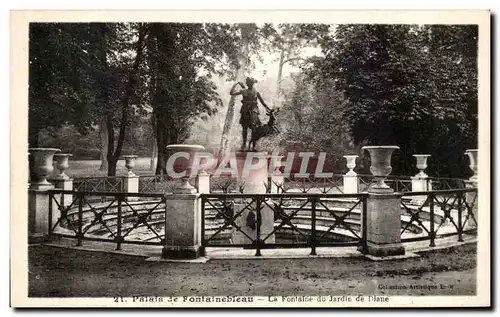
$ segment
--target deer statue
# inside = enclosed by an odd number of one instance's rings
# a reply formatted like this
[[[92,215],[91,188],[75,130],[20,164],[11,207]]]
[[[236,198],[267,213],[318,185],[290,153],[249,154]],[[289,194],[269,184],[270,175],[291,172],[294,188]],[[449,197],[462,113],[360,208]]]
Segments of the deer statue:
[[[249,146],[252,151],[256,151],[255,147],[258,140],[262,138],[270,135],[279,133],[279,131],[275,125],[275,114],[279,111],[276,109],[267,109],[266,114],[270,117],[267,123],[263,125],[258,126],[251,130],[251,137],[250,141]]]

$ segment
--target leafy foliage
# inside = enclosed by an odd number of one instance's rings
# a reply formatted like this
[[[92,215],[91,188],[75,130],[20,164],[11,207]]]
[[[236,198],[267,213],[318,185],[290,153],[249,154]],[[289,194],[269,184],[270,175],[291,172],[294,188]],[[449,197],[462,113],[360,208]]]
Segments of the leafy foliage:
[[[321,78],[335,78],[335,88],[343,92],[347,103],[344,117],[356,144],[388,145],[393,144],[400,146],[401,150],[394,162],[396,173],[409,174],[414,171],[412,154],[423,153],[433,154],[433,161],[428,168],[432,173],[448,175],[458,175],[468,170],[460,159],[466,148],[477,147],[477,73],[476,66],[477,44],[477,26],[424,26],[402,25],[340,25],[333,36],[324,37],[320,43],[326,58],[316,62],[315,69]]]

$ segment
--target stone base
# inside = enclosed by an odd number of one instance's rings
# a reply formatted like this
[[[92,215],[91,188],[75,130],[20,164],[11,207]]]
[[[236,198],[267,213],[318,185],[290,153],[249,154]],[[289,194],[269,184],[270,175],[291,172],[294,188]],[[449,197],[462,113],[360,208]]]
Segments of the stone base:
[[[162,250],[162,258],[167,259],[194,259],[203,256],[203,251],[201,246],[190,246],[192,247],[184,246],[165,246]]]
[[[358,183],[358,178],[356,174],[352,175],[344,175],[343,178],[343,193],[346,194],[358,193],[359,192]]]
[[[368,241],[367,246],[367,251],[368,255],[379,257],[381,257],[403,255],[405,254],[405,250],[404,246],[400,243],[386,244],[375,244]]]
[[[47,190],[55,188],[53,186],[49,187],[45,186],[44,190],[38,189],[34,189],[30,188],[28,191],[28,230],[29,236],[36,236],[47,235],[49,231],[49,194]],[[57,219],[57,215],[53,215],[53,219]]]
[[[392,188],[388,187],[381,187],[371,186],[368,190],[369,193],[385,195],[388,195],[394,193],[394,191]]]
[[[139,177],[134,175],[128,175],[128,176],[124,178],[124,188],[125,192],[130,193],[138,193],[139,189]],[[140,197],[126,196],[126,200],[129,201],[138,201]]]

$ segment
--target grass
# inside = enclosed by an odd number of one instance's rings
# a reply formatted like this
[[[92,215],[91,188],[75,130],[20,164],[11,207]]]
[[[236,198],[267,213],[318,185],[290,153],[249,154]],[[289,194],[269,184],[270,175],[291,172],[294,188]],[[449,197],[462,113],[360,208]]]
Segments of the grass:
[[[69,168],[65,171],[69,176],[74,178],[83,177],[103,177],[108,175],[104,171],[100,171],[99,169],[101,162],[100,160],[69,160]],[[138,175],[154,175],[154,171],[150,169],[150,157],[140,157],[136,159],[136,165],[133,171]],[[126,175],[127,171],[124,160],[119,160],[117,166],[117,176],[122,176]]]

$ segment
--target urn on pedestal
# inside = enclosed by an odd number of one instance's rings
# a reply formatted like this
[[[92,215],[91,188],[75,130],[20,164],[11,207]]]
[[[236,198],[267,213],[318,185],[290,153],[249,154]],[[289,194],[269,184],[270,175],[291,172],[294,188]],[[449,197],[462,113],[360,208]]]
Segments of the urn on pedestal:
[[[358,155],[345,155],[342,157],[346,158],[347,163],[346,165],[349,170],[346,174],[347,175],[351,176],[355,176],[358,174],[352,170],[356,167],[356,160],[358,157]]]
[[[426,178],[429,176],[424,172],[427,167],[427,159],[432,155],[426,154],[415,154],[413,155],[416,159],[416,166],[419,171],[419,173],[415,176],[417,177]]]
[[[469,180],[473,181],[477,181],[478,175],[477,176],[478,168],[478,149],[468,149],[470,150],[466,150],[465,154],[469,157],[469,162],[470,162],[469,166],[471,170],[472,170],[474,174],[473,175]]]
[[[125,160],[125,166],[127,170],[128,176],[136,176],[133,170],[135,167],[136,160],[138,156],[136,155],[124,155],[123,157]]]
[[[205,147],[201,145],[179,144],[167,145],[167,149],[175,153],[173,155],[177,153],[187,155],[179,157],[185,157],[188,161],[185,170],[185,175],[181,178],[182,184],[173,190],[177,193],[187,193],[187,194],[196,192],[196,188],[189,183],[189,179],[193,176],[192,173],[192,169],[194,161],[195,153],[197,152],[204,151]],[[173,169],[173,165],[171,168]]]
[[[61,180],[65,179],[69,179],[69,177],[65,172],[65,170],[69,168],[69,158],[72,157],[72,154],[68,154],[58,153],[54,155],[54,167],[57,169],[58,173],[55,177],[55,179]]]
[[[60,151],[60,149],[52,148],[30,148],[29,150],[31,158],[31,168],[33,172],[32,175],[34,176],[30,179],[31,183],[30,187],[35,187],[52,186],[52,184],[48,182],[47,178],[53,171],[53,158],[55,153]]]
[[[400,149],[398,146],[366,146],[361,149],[369,151],[371,161],[370,172],[375,176],[376,184],[370,187],[369,191],[376,192],[382,191],[383,192],[389,192],[393,191],[385,182],[386,177],[392,172],[391,159],[393,151]]]

